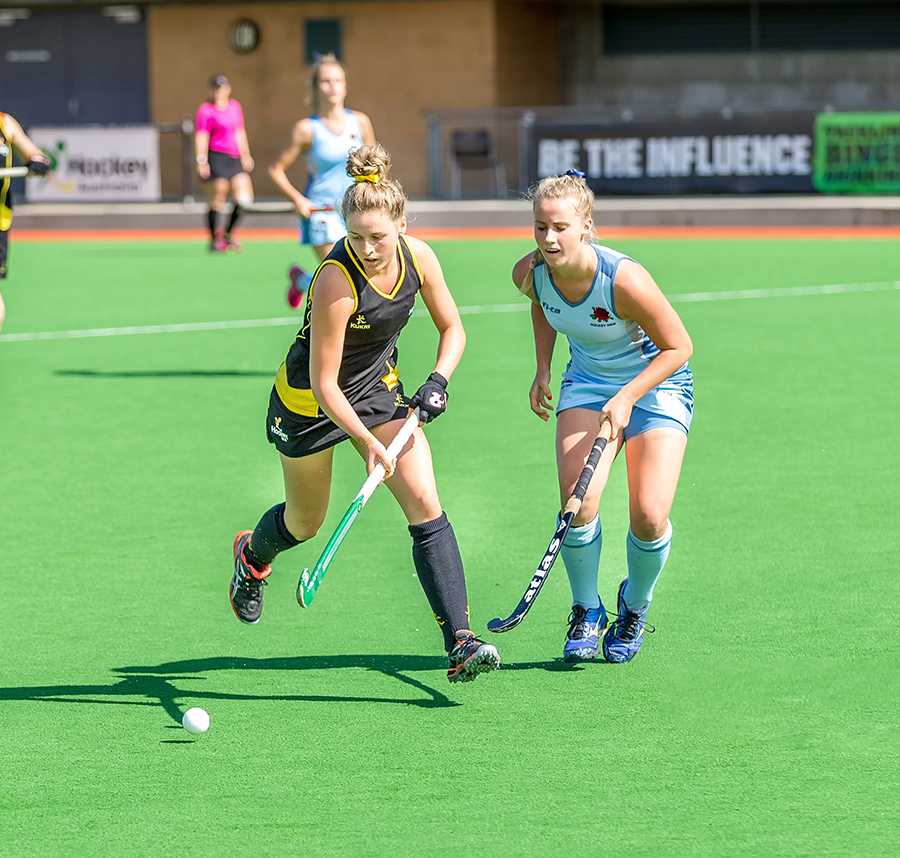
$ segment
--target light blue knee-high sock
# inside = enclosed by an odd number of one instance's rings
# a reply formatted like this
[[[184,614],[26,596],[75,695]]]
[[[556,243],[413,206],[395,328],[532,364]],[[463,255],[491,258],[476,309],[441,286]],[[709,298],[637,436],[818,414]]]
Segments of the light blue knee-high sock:
[[[624,599],[627,606],[636,611],[646,610],[652,600],[654,587],[658,580],[669,556],[672,537],[672,527],[669,521],[665,532],[660,538],[650,541],[639,540],[629,529],[626,542],[628,574],[628,579],[624,594]]]
[[[570,528],[563,543],[561,553],[569,579],[573,597],[573,604],[579,604],[586,608],[597,608],[600,603],[598,593],[598,573],[602,542],[602,529],[599,517],[595,517],[592,521],[584,525]]]

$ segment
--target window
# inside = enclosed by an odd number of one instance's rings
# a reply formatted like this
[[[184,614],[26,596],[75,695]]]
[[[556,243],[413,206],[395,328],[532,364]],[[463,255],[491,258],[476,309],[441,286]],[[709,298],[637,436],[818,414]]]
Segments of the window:
[[[842,0],[838,2],[771,2],[760,0],[726,3],[711,3],[618,5],[614,0],[608,0],[602,8],[603,52],[608,55],[695,53],[900,49],[900,5],[886,0]]]
[[[341,30],[341,23],[339,19],[310,19],[305,22],[304,43],[304,59],[306,64],[310,65],[316,62],[320,56],[332,52],[338,59],[342,59]]]
[[[764,3],[759,6],[759,50],[831,50],[900,49],[900,7],[897,3],[877,2],[841,2],[810,5],[793,3],[785,5]]]
[[[734,4],[649,5],[629,6],[605,5],[603,11],[603,35],[604,53],[611,55],[649,53],[739,52],[751,50],[751,14],[750,3]]]

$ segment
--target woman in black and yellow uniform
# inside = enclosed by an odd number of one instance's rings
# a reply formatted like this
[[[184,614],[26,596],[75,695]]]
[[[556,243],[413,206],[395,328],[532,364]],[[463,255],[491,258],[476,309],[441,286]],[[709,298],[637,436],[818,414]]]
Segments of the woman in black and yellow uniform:
[[[27,160],[30,173],[44,176],[49,170],[49,160],[35,145],[24,132],[20,124],[11,115],[0,112],[0,167],[8,169],[12,167],[14,150]],[[0,177],[0,279],[7,278],[7,263],[9,243],[9,234],[12,224],[12,200],[10,191],[11,177]],[[0,293],[0,328],[5,316],[5,307]]]
[[[276,554],[316,535],[325,517],[330,490],[333,446],[349,438],[371,471],[380,462],[387,472],[386,483],[408,518],[415,569],[443,634],[450,662],[449,681],[465,681],[500,665],[496,648],[477,639],[470,630],[465,579],[456,537],[438,499],[429,445],[420,427],[394,463],[388,459],[386,447],[408,415],[410,404],[420,409],[424,423],[436,418],[446,410],[448,381],[459,361],[465,345],[465,333],[436,256],[426,243],[404,235],[406,197],[399,183],[389,178],[390,158],[377,143],[354,150],[347,159],[347,172],[354,180],[341,202],[348,237],[339,241],[318,267],[309,291],[302,327],[277,375],[267,416],[267,436],[280,452],[287,501],[267,510],[253,531],[240,531],[234,542],[235,569],[230,588],[231,607],[242,622],[256,623],[262,614],[262,589]],[[435,370],[410,400],[406,399],[397,371],[397,341],[420,292],[440,336]]]

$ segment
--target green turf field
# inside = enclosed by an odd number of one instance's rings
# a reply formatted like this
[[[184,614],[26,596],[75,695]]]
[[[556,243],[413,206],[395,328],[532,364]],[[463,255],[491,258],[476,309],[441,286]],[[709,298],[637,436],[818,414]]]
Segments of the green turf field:
[[[556,855],[577,852],[647,855],[894,855],[898,830],[898,551],[898,347],[900,244],[887,241],[624,241],[617,244],[643,261],[670,295],[873,282],[872,291],[677,302],[695,343],[696,418],[674,513],[675,542],[650,618],[659,629],[629,666],[564,667],[559,660],[568,611],[568,585],[560,562],[525,624],[497,640],[506,663],[500,672],[463,687],[447,685],[439,635],[413,572],[406,522],[383,489],[364,511],[308,612],[293,600],[297,571],[312,562],[363,478],[362,466],[346,444],[337,454],[330,516],[316,540],[278,559],[260,626],[239,625],[226,602],[233,534],[282,497],[278,461],[263,435],[270,381],[294,333],[287,325],[21,342],[6,334],[284,317],[282,280],[294,248],[282,243],[249,243],[238,257],[212,258],[194,244],[15,244],[0,343],[0,536],[3,548],[3,660],[0,664],[0,807],[6,855],[218,855],[246,850],[265,855]],[[434,243],[459,304],[486,310],[464,316],[470,345],[451,386],[449,413],[430,429],[442,499],[461,539],[475,628],[515,605],[550,535],[556,497],[552,431],[527,409],[533,362],[527,313],[490,310],[517,301],[507,274],[525,242]],[[626,508],[621,462],[605,495],[601,593],[609,605],[624,571]],[[427,318],[413,318],[400,341],[400,371],[412,390],[430,370],[436,337]],[[182,711],[194,704],[211,712],[212,730],[195,742],[179,726]]]

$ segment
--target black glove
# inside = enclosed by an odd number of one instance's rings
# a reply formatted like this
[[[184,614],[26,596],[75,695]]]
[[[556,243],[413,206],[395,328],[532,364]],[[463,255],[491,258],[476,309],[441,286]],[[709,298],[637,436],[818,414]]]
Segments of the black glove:
[[[29,173],[34,175],[43,176],[49,172],[50,164],[46,158],[36,158],[31,159],[28,163]]]
[[[440,373],[433,372],[410,400],[411,407],[420,409],[420,418],[423,423],[428,423],[435,419],[446,410],[448,396],[446,389],[448,382]]]

